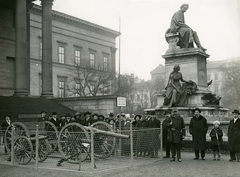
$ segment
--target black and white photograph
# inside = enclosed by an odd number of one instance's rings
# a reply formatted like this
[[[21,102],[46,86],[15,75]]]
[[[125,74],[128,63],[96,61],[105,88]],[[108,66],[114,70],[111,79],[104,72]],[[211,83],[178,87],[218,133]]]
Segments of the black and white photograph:
[[[240,175],[240,6],[240,0],[0,0],[0,177],[7,177],[66,177],[123,177],[234,177]]]

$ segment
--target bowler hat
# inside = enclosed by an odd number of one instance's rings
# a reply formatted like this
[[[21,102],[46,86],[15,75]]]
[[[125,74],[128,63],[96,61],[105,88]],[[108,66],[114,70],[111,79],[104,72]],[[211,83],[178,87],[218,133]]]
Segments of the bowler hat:
[[[94,117],[95,116],[99,117],[100,116],[96,113],[95,112],[92,116]]]
[[[142,116],[140,115],[135,115],[134,118],[136,121],[136,117],[139,117],[140,120]]]
[[[239,111],[240,110],[235,110],[231,113],[235,114],[234,113],[240,114]]]
[[[110,113],[109,116],[112,117],[115,115],[112,113]]]
[[[193,111],[193,112],[198,111],[200,114],[201,112],[202,111],[198,108],[195,108]]]
[[[164,112],[164,115],[169,114],[170,114],[172,113],[168,110]]]
[[[9,115],[4,115],[4,118],[9,117],[11,116]]]
[[[103,115],[99,115],[99,120],[104,120],[105,117]]]
[[[57,113],[56,112],[52,112],[52,115],[57,115]]]
[[[84,116],[88,115],[87,114],[91,115],[91,112],[87,111],[84,113]]]

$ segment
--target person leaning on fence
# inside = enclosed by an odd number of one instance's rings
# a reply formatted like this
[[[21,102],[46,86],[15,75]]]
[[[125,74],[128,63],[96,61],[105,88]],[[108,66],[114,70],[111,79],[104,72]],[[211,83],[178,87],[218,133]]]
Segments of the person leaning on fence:
[[[166,125],[169,127],[169,141],[171,142],[172,158],[171,162],[175,161],[177,155],[178,162],[181,162],[181,145],[182,141],[185,137],[185,126],[183,118],[178,114],[178,110],[177,108],[173,108],[172,115],[170,119],[172,120]]]
[[[130,130],[131,122],[130,115],[128,114],[126,114],[126,120],[123,127],[122,126],[122,130],[121,134],[128,135],[130,136]],[[122,139],[122,149],[121,153],[123,153],[120,155],[129,155],[130,153],[130,139]]]
[[[165,119],[163,121],[162,127],[163,131],[162,129],[163,137],[162,135],[163,141],[163,148],[165,148],[166,154],[167,155],[162,158],[170,158],[171,143],[170,142],[168,136],[169,129],[167,125],[171,122],[171,112],[169,111],[165,111],[164,116],[165,114]]]
[[[157,158],[158,156],[158,150],[160,146],[160,141],[159,137],[160,131],[160,121],[155,117],[157,116],[152,115],[150,116],[149,117],[148,122],[148,126],[149,130],[147,130],[148,138],[148,143],[149,141],[148,146],[149,150],[148,151],[151,158]]]
[[[220,122],[218,121],[217,121],[213,122],[213,124],[214,126],[209,135],[210,135],[211,139],[211,143],[213,150],[213,160],[216,161],[216,160],[220,161],[221,153],[220,151],[221,147],[222,143],[223,145],[222,135],[223,137],[223,132],[221,128],[218,126],[220,126]],[[217,159],[216,156],[216,155],[218,155]]]
[[[5,115],[4,118],[4,120],[2,124],[2,131],[4,136],[6,130],[8,126],[10,126],[12,122],[11,123],[11,119],[10,115]],[[4,149],[5,153],[7,153],[7,150],[5,146]],[[11,157],[6,159],[9,161],[11,160]]]
[[[228,148],[230,152],[230,160],[228,161],[233,161],[237,160],[237,162],[240,162],[240,127],[239,110],[235,110],[231,113],[233,114],[233,119],[231,120],[230,121],[228,128]]]
[[[133,146],[134,156],[138,155],[137,154],[137,138],[138,134],[136,125],[138,125],[142,116],[140,115],[135,115],[134,117],[134,121],[132,122],[133,128]]]
[[[193,142],[193,148],[195,152],[195,156],[194,160],[198,160],[199,158],[199,151],[201,151],[201,156],[202,160],[205,160],[206,141],[206,135],[208,130],[208,126],[206,118],[201,115],[200,116],[201,111],[199,108],[195,108],[193,111],[194,115],[191,119],[190,121],[189,128],[189,132],[192,136]]]

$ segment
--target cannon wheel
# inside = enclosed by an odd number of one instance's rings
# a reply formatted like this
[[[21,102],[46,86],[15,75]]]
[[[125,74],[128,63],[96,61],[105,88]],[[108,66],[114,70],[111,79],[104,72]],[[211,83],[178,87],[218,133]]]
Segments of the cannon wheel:
[[[15,139],[20,136],[27,136],[28,138],[29,134],[26,127],[23,123],[19,122],[15,122],[13,123],[7,127],[6,132],[5,130],[4,140],[4,144],[8,153],[10,153],[11,149],[10,146],[11,148],[12,132],[12,126],[16,127],[15,128],[14,135],[14,139]]]
[[[49,150],[49,154],[53,153],[57,148],[58,144],[57,139],[58,141],[58,132],[57,128],[52,122],[48,121],[44,121],[45,125],[45,132],[44,132],[45,134],[48,138],[48,143],[50,148]]]
[[[17,137],[14,143],[14,156],[16,160],[19,164],[25,165],[29,163],[31,160],[33,156],[33,147],[31,142],[28,137],[24,136],[21,136]]]
[[[69,123],[62,128],[59,134],[58,141],[58,145],[59,151],[64,158],[68,158],[69,160],[69,162],[75,163],[79,163],[80,160],[83,161],[86,159],[89,154],[90,146],[90,139],[89,134],[85,128],[81,124],[77,123]]]
[[[39,136],[39,142],[38,157],[38,162],[42,162],[46,160],[48,157],[50,149],[49,150],[50,145],[47,138],[44,138],[44,136]],[[34,152],[33,159],[36,160],[35,158],[36,156],[36,146],[34,146]],[[33,138],[35,139],[31,142],[34,144],[36,143],[36,138]]]
[[[104,134],[99,133],[95,133],[94,136],[94,155],[99,158],[108,158],[114,151],[116,143],[116,139],[115,137]],[[99,121],[92,124],[93,127],[98,129],[101,130],[113,132],[113,130],[111,126],[107,123],[102,121]]]

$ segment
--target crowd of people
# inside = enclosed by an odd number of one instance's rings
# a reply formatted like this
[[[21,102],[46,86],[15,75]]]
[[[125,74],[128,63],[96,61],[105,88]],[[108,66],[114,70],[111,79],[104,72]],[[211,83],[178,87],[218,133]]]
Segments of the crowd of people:
[[[181,145],[182,141],[185,137],[186,134],[184,121],[182,117],[178,113],[177,108],[173,108],[172,112],[168,111],[165,112],[165,119],[163,122],[163,145],[166,150],[166,156],[163,158],[170,158],[171,154],[171,162],[175,161],[177,157],[178,162],[182,162],[181,155]],[[201,111],[198,107],[193,110],[193,116],[190,120],[189,127],[189,132],[192,137],[193,148],[195,155],[194,160],[199,160],[201,156],[201,160],[205,160],[206,142],[206,136],[208,132],[208,126],[207,119],[201,115]],[[239,117],[240,113],[239,110],[235,110],[231,113],[233,114],[233,118],[230,122],[228,128],[227,137],[228,135],[228,149],[230,152],[230,157],[229,161],[235,161],[240,162],[240,122]],[[220,122],[216,120],[213,123],[213,127],[210,131],[209,136],[212,138],[210,143],[212,147],[213,153],[213,161],[220,161],[221,155],[221,148],[223,144],[223,132],[220,126]]]
[[[145,157],[146,156],[154,158],[158,157],[158,151],[160,147],[161,123],[156,117],[155,115],[133,115],[121,113],[115,116],[112,112],[108,117],[87,111],[82,115],[78,112],[73,115],[68,114],[58,117],[56,112],[52,112],[51,116],[47,117],[46,111],[41,111],[41,119],[44,121],[50,121],[60,130],[61,128],[69,123],[76,122],[84,126],[89,126],[98,121],[103,121],[107,123],[112,127],[114,131],[124,134],[130,134],[130,127],[132,127],[133,137],[133,148],[135,156]],[[171,161],[175,161],[182,162],[181,153],[181,144],[186,135],[184,119],[180,115],[177,108],[175,107],[170,111],[165,111],[165,119],[162,123],[163,131],[162,129],[163,145],[166,151],[166,156],[163,158],[172,158]],[[193,110],[193,116],[190,120],[189,127],[189,132],[192,137],[193,147],[195,155],[194,160],[200,159],[205,160],[206,142],[206,136],[208,132],[208,123],[206,118],[201,115],[201,111],[198,107]],[[230,157],[229,161],[235,161],[240,162],[240,122],[239,117],[240,113],[238,109],[232,112],[233,117],[228,126],[228,130],[227,134],[228,138],[228,149],[230,152]],[[219,161],[221,157],[220,149],[223,144],[223,132],[220,126],[220,121],[214,121],[213,128],[209,131],[209,135],[211,138],[211,143],[213,151],[213,161]],[[130,155],[130,139],[122,139],[122,155]],[[4,132],[12,122],[9,115],[4,115],[5,120],[2,124],[2,129]]]

